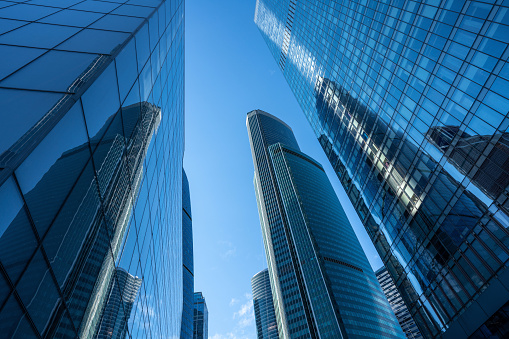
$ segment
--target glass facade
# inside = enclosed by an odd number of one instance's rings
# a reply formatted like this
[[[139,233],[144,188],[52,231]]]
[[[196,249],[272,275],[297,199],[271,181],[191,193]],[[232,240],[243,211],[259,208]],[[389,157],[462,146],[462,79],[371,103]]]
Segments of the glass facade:
[[[208,339],[208,310],[206,304],[205,299],[202,292],[194,292],[194,304],[193,309],[194,313],[193,320],[193,339]]]
[[[408,339],[421,339],[422,337],[414,321],[409,312],[407,307],[392,280],[386,268],[384,266],[375,272],[377,278],[383,291],[387,298],[394,312],[403,331]]]
[[[182,196],[182,257],[183,269],[183,306],[180,339],[188,338],[189,339],[193,337],[193,324],[194,280],[193,240],[192,229],[192,225],[191,204],[189,186],[187,175],[183,169]]]
[[[101,313],[101,320],[97,331],[95,337],[99,339],[124,339],[127,335],[127,323],[130,317],[133,304],[136,299],[142,282],[141,278],[133,276],[121,268],[115,269],[115,278],[111,280],[109,290],[107,294],[108,298],[103,311]]]
[[[422,334],[427,337],[461,338],[471,335],[509,300],[509,231],[508,155],[509,101],[509,4],[504,1],[491,2],[450,0],[444,1],[366,0],[317,2],[309,0],[257,0],[255,22],[305,114]]]
[[[45,0],[26,3],[19,0],[0,4],[0,100],[4,109],[0,119],[0,283],[0,334],[10,338],[69,338],[101,336],[115,306],[119,310],[114,327],[129,337],[174,337],[180,334],[182,306],[182,175],[184,104],[184,1],[135,0],[106,2]],[[139,277],[137,291],[126,286],[133,276]]]
[[[265,269],[256,274],[251,280],[253,299],[253,303],[256,325],[258,339],[279,339],[277,324],[274,309],[273,298],[272,294],[268,269]]]
[[[255,169],[255,185],[267,258],[279,333],[280,338],[404,338],[403,333],[388,303],[348,220],[322,167],[312,159],[300,152],[292,131],[286,124],[265,112],[257,110],[248,113],[247,123]]]

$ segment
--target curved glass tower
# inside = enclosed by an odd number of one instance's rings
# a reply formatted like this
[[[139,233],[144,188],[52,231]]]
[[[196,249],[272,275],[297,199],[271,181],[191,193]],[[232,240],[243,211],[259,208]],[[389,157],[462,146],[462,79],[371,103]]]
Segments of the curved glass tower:
[[[184,170],[182,170],[183,177],[182,188],[182,242],[183,286],[183,306],[180,339],[191,339],[193,336],[193,318],[194,286],[194,268],[193,245],[192,220],[189,184],[187,176]]]
[[[273,303],[273,298],[270,283],[270,278],[267,268],[254,275],[251,281],[253,297],[253,302],[256,324],[258,339],[278,339],[279,337]]]
[[[184,78],[184,2],[159,0],[135,1],[128,2],[78,1],[45,1],[30,3],[13,2],[0,6],[0,54],[10,59],[0,66],[0,100],[2,107],[0,118],[0,336],[8,338],[89,338],[106,336],[143,338],[156,337],[175,337],[179,336],[182,306],[182,255],[181,238]]]
[[[363,0],[321,2],[301,0],[257,0],[255,22],[305,114],[416,323],[424,337],[464,338],[482,331],[482,337],[489,337],[495,319],[506,318],[505,311],[509,305],[509,117],[509,5],[502,1],[429,0],[425,1]],[[509,331],[495,329],[493,334],[509,336]]]
[[[405,337],[386,299],[349,222],[321,165],[300,151],[290,126],[264,111],[256,110],[247,114],[247,124],[255,170],[255,188],[268,264],[279,334],[280,338],[396,338]]]

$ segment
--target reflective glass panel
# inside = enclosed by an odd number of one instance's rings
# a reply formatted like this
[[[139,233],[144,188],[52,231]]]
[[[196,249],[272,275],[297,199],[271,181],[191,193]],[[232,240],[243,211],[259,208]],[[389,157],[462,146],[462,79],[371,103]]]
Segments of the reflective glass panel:
[[[72,26],[82,27],[86,27],[103,16],[104,14],[100,13],[88,12],[66,9],[40,20],[40,22],[47,23]]]
[[[57,49],[64,50],[83,52],[103,54],[109,54],[120,44],[128,38],[129,34],[125,33],[107,31],[99,30],[85,29],[62,44],[56,47]]]
[[[22,46],[45,48],[52,48],[73,35],[79,31],[79,28],[44,24],[38,23],[32,23],[0,36],[0,43]]]
[[[32,6],[25,4],[16,4],[16,5],[0,9],[0,18],[15,19],[20,20],[35,21],[56,12],[60,9],[47,7],[37,6]]]
[[[83,0],[32,0],[28,3],[31,5],[37,5],[62,8],[67,8],[74,5],[75,4],[80,2]]]
[[[129,5],[125,4],[120,7],[116,9],[111,14],[126,15],[140,17],[145,18],[150,15],[153,11],[153,8],[148,7]]]
[[[8,89],[0,89],[0,100],[3,112],[10,112],[10,114],[2,114],[0,117],[0,135],[3,135],[0,139],[0,154],[9,148],[15,142],[49,111],[53,106],[62,96],[62,94]]]
[[[14,179],[13,180],[12,176],[1,186],[0,187],[0,237],[1,237],[12,221],[20,211],[23,205],[23,202]]]
[[[72,9],[79,10],[95,12],[104,13],[108,13],[110,12],[119,6],[119,4],[109,2],[97,1],[88,0],[83,2],[82,2],[72,7]]]
[[[0,79],[2,79],[39,56],[43,54],[47,50],[41,49],[0,45],[0,65],[3,65],[0,69]]]
[[[127,32],[132,33],[143,21],[143,19],[134,17],[114,15],[107,15],[101,19],[90,26],[90,28],[94,28],[101,29]]]
[[[136,80],[138,74],[137,70],[136,55],[135,42],[133,38],[124,48],[120,54],[115,59],[117,71],[120,94],[121,101],[123,101],[130,90],[132,86]]]
[[[0,19],[0,34],[10,31],[26,24],[28,24],[28,22],[24,21],[13,20],[5,19]]]
[[[93,54],[66,52],[52,50],[7,78],[0,83],[0,85],[15,88],[68,92],[70,86],[87,68],[94,60],[97,56]]]
[[[35,336],[34,332],[23,313],[14,295],[11,295],[5,306],[0,314],[0,333],[7,338],[30,338]],[[17,326],[13,326],[14,323]]]

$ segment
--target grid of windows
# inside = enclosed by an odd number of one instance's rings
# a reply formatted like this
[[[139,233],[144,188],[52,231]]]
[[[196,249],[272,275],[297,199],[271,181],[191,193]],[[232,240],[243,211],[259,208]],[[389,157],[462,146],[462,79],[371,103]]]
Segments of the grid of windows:
[[[255,318],[256,322],[257,334],[258,339],[277,339],[279,338],[276,318],[274,310],[273,297],[271,289],[269,273],[267,269],[266,269],[254,275],[251,281],[253,296],[253,302]]]
[[[509,195],[508,191],[509,127],[509,63],[509,6],[503,1],[487,3],[480,1],[399,0],[357,1],[297,1],[295,10],[288,1],[258,0],[254,19],[279,65],[282,52],[288,50],[282,71],[321,143],[378,251],[423,334],[430,336],[442,335],[462,337],[471,334],[509,299],[509,274],[505,268],[509,259]],[[284,47],[285,23],[290,12],[293,17],[289,49]]]
[[[194,292],[194,304],[193,308],[194,312],[193,319],[193,339],[208,339],[208,311],[205,299],[202,292]]]
[[[185,171],[183,171],[182,196],[182,238],[183,290],[183,298],[182,321],[180,339],[191,339],[193,336],[193,317],[194,283],[194,269],[193,246],[192,224],[191,205],[189,186],[189,183]]]
[[[0,116],[0,279],[0,334],[15,338],[48,337],[93,337],[98,334],[103,313],[110,312],[107,300],[117,286],[120,319],[115,320],[133,337],[171,337],[179,335],[182,305],[181,196],[183,143],[184,39],[184,1],[135,0],[107,2],[90,0],[35,0],[28,3],[21,1],[5,1],[0,4],[0,100],[6,113]],[[129,296],[119,288],[123,280],[119,271],[141,278],[139,289],[135,295]]]

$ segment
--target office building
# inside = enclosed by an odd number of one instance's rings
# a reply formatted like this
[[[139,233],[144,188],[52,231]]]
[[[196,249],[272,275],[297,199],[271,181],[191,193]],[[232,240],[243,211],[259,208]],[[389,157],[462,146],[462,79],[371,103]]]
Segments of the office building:
[[[127,332],[127,323],[130,317],[133,304],[136,299],[140,287],[142,282],[141,278],[133,276],[121,268],[115,268],[115,278],[111,278],[110,287],[107,294],[107,301],[104,308],[101,313],[101,318],[96,336],[97,339],[122,339],[126,338]]]
[[[273,303],[273,298],[270,284],[270,280],[268,270],[264,269],[253,276],[251,280],[253,303],[256,325],[258,339],[279,339],[275,313]]]
[[[330,1],[326,2],[257,0],[255,22],[321,144],[366,229],[423,336],[428,337],[461,338],[470,336],[492,318],[502,318],[509,301],[509,232],[509,202],[506,134],[509,126],[508,3],[475,1]]]
[[[259,109],[247,114],[247,126],[255,170],[255,190],[257,199],[278,328],[279,338],[332,338],[353,337],[376,338],[405,338],[386,298],[382,291],[348,219],[321,165],[300,151],[299,147],[290,127],[275,117]]]
[[[194,310],[193,325],[193,339],[208,339],[208,311],[205,299],[202,292],[194,292],[194,307],[193,312]]]
[[[183,304],[180,339],[191,339],[193,336],[193,323],[194,283],[194,272],[192,223],[191,206],[189,183],[185,172],[183,169],[182,196],[182,236],[183,290]]]
[[[0,54],[3,58],[0,74],[0,98],[3,112],[0,116],[0,279],[0,334],[9,338],[91,338],[99,336],[99,328],[115,317],[113,328],[127,337],[175,337],[179,335],[182,305],[182,177],[184,100],[184,1],[149,1],[122,3],[95,1],[44,1],[29,3],[10,2],[0,5]],[[143,277],[138,293],[127,287],[131,276]],[[120,292],[126,288],[134,293],[119,299],[115,291],[115,285]],[[113,303],[122,303],[116,316],[112,315]]]
[[[422,337],[414,321],[409,312],[407,307],[392,280],[386,268],[382,267],[375,272],[377,278],[383,291],[386,296],[403,331],[408,339],[421,339]]]

